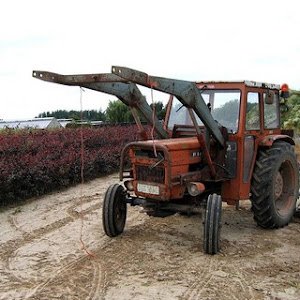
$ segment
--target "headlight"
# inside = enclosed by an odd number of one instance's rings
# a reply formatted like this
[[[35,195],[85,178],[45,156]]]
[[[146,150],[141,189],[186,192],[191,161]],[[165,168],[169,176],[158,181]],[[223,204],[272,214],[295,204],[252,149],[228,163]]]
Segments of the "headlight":
[[[187,184],[188,193],[192,196],[196,196],[201,194],[205,191],[205,187],[203,183],[197,182],[191,182]]]
[[[132,180],[128,180],[124,182],[124,184],[127,190],[129,191],[133,191],[133,181]]]

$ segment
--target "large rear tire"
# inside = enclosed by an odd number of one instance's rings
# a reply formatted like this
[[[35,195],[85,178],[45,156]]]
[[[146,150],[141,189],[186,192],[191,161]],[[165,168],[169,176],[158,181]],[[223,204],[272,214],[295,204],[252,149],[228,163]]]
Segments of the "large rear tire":
[[[294,154],[292,146],[285,142],[282,141],[274,143],[272,147],[266,150],[261,150],[258,155],[253,174],[251,186],[251,192],[252,210],[254,214],[254,218],[258,225],[265,228],[279,228],[288,224],[292,217],[295,210],[299,185],[299,180],[298,165],[296,155]]]
[[[112,184],[107,190],[104,198],[102,216],[103,225],[105,233],[110,237],[115,237],[122,233],[124,229],[126,220],[127,212],[127,205],[125,199],[125,190],[121,185],[117,184]]]
[[[221,196],[216,194],[211,194],[208,198],[206,207],[204,225],[204,230],[203,249],[205,253],[213,255],[220,251],[220,237],[221,223],[222,201]]]

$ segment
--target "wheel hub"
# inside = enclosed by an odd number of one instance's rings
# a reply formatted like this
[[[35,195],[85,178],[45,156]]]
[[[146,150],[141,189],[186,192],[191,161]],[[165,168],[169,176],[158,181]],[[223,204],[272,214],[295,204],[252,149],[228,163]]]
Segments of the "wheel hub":
[[[275,180],[275,199],[278,199],[281,195],[283,191],[283,178],[280,172],[277,172]]]

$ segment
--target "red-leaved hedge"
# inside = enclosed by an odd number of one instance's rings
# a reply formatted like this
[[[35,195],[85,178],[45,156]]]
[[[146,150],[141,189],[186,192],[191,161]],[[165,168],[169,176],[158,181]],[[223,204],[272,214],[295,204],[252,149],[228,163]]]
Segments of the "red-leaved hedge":
[[[82,161],[81,132],[82,132],[84,144],[84,176],[85,180],[91,179],[103,174],[118,170],[121,151],[125,144],[131,141],[139,140],[139,135],[136,125],[124,126],[93,128],[50,130],[52,131],[44,130],[5,130],[0,132],[0,204],[15,202],[16,200],[28,198],[35,196],[41,195],[50,191],[71,185],[81,181],[81,167]]]

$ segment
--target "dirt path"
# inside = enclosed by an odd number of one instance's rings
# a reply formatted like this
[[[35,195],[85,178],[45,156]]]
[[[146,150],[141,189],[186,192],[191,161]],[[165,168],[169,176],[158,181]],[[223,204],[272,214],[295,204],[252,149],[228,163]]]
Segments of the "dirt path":
[[[1,232],[0,237],[0,299],[65,299],[72,300],[157,299],[176,299],[180,300],[209,299],[253,299],[286,299],[293,300],[300,299],[300,219],[296,219],[288,226],[279,230],[264,230],[256,226],[252,218],[249,201],[243,202],[239,211],[224,205],[221,250],[220,255],[210,256],[202,254],[202,220],[200,216],[189,217],[177,215],[162,219],[149,217],[140,213],[140,208],[130,208],[124,234],[114,239],[105,236],[101,222],[101,210],[103,195],[110,184],[118,182],[117,175],[111,175],[68,190],[43,197],[16,208],[6,210],[0,213]],[[93,253],[94,258],[90,258],[82,249],[79,239],[81,230],[86,247]],[[84,216],[83,228],[81,212]]]

